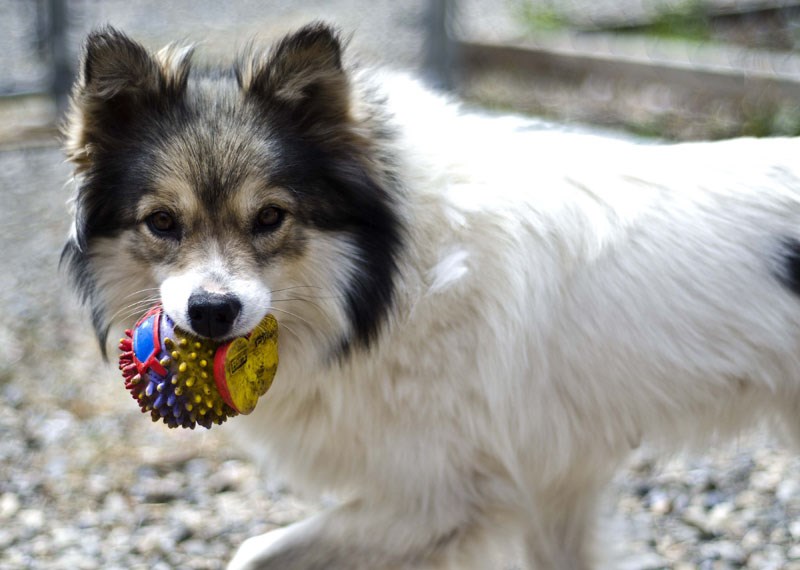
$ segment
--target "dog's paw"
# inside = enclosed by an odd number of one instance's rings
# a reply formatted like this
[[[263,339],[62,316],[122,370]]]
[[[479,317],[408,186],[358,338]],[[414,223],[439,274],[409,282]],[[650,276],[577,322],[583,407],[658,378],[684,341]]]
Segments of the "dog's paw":
[[[288,533],[288,527],[274,530],[267,533],[249,538],[243,542],[228,565],[226,570],[267,570],[271,568],[269,560],[271,555],[276,549],[275,544]]]

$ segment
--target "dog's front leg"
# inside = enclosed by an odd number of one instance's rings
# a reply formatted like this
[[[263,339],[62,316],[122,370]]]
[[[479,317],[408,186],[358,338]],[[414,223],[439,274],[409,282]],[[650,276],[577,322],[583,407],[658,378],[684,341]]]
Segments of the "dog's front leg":
[[[482,548],[476,548],[484,536],[469,524],[446,526],[446,530],[431,524],[430,518],[411,516],[365,508],[361,503],[355,502],[338,507],[305,520],[249,539],[243,543],[230,563],[227,570],[394,570],[486,568],[485,562],[481,561]]]
[[[354,503],[335,508],[294,524],[245,540],[230,563],[227,570],[365,570],[402,568],[400,561],[402,554],[392,552],[391,540],[384,528],[385,520],[381,515],[376,517],[365,511],[358,504]],[[387,542],[382,546],[377,538],[378,533]]]

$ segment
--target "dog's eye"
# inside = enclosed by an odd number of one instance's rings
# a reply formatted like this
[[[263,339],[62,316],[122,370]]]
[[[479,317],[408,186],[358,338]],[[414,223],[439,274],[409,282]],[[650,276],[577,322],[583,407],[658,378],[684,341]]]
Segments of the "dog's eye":
[[[160,237],[166,237],[173,238],[177,237],[178,231],[178,225],[173,216],[165,211],[157,211],[146,218],[146,223],[151,232]]]
[[[269,206],[260,210],[255,221],[255,232],[268,232],[276,229],[282,222],[284,218],[284,211],[277,207],[273,206]]]

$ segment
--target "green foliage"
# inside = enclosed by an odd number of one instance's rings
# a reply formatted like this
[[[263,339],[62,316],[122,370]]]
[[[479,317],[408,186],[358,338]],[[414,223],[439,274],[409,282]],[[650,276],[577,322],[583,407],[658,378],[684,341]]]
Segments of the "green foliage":
[[[703,0],[688,0],[679,6],[663,11],[649,23],[629,30],[660,38],[679,39],[697,42],[704,42],[712,39],[712,27],[706,4]]]
[[[676,6],[664,7],[660,13],[647,23],[629,26],[623,25],[613,26],[609,31],[644,34],[655,37],[699,41],[709,41],[712,37],[711,21],[708,14],[706,2],[702,0],[687,0]],[[528,0],[514,0],[514,10],[525,29],[534,32],[560,30],[571,28],[572,24],[567,16],[558,9],[556,2],[539,3]]]
[[[800,108],[794,107],[767,105],[745,109],[741,129],[741,135],[757,137],[774,136],[800,136]]]
[[[530,2],[526,0],[518,0],[515,4],[515,11],[526,29],[533,32],[542,31],[550,31],[564,29],[569,27],[569,20],[559,12],[553,4],[549,3],[545,6],[539,5],[534,5]]]

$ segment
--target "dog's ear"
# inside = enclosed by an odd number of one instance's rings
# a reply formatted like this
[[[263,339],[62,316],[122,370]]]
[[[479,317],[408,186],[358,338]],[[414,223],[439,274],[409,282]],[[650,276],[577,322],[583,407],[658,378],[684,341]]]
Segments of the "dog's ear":
[[[350,105],[350,88],[348,78],[342,64],[342,44],[335,30],[323,23],[311,24],[284,38],[269,52],[265,54],[251,50],[249,54],[240,59],[236,72],[239,84],[246,96],[266,105],[288,111],[293,122],[302,126],[328,126],[345,121],[348,117]]]
[[[114,28],[108,27],[88,35],[82,57],[79,77],[73,89],[71,106],[65,127],[67,153],[79,171],[90,166],[92,149],[113,143],[123,131],[138,117],[173,103],[183,95],[189,74],[192,49],[168,46],[156,54],[151,54],[142,46]]]

